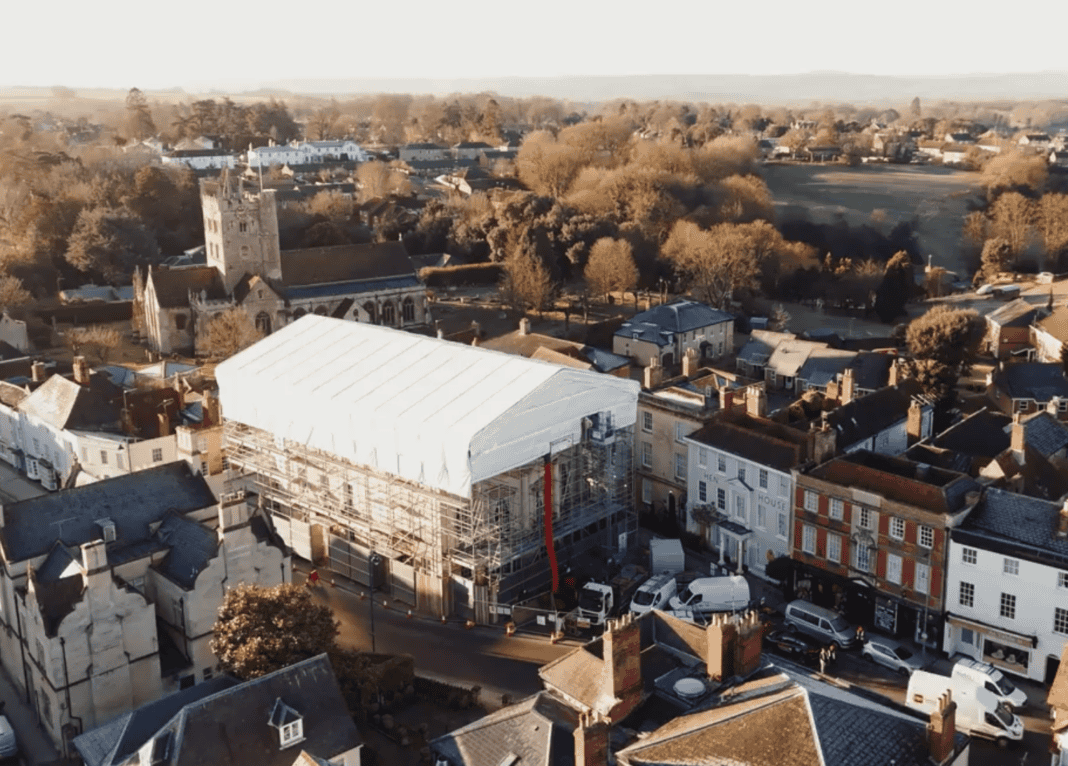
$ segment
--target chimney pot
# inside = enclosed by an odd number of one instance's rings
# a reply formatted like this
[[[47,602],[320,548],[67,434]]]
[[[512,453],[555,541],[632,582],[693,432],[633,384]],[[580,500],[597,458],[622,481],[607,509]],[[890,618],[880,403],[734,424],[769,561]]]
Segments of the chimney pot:
[[[73,363],[73,375],[74,381],[80,385],[89,385],[90,373],[89,368],[84,356],[74,356]]]
[[[31,369],[31,378],[33,382],[40,383],[44,382],[47,376],[46,365],[40,360],[33,362]]]
[[[525,336],[530,334],[530,320],[526,317],[522,317],[519,322],[519,334]]]

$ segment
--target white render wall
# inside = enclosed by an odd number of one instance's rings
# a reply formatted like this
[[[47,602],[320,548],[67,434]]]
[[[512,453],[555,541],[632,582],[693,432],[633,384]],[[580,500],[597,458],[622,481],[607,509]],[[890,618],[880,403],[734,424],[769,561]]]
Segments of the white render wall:
[[[687,531],[700,535],[701,528],[693,518],[690,510],[696,505],[701,504],[699,483],[705,480],[707,489],[704,504],[717,508],[718,490],[722,489],[725,493],[726,509],[729,518],[751,530],[744,562],[754,574],[764,577],[770,550],[773,558],[790,554],[791,502],[794,485],[792,472],[776,470],[687,438],[688,452],[687,515]],[[718,553],[722,541],[718,528],[707,541]],[[767,470],[767,488],[760,488],[760,469]],[[736,503],[739,496],[744,502],[744,512],[738,516]],[[721,454],[725,460],[725,472],[718,471],[718,458]],[[746,476],[745,484],[738,480],[739,467],[744,467]],[[726,553],[737,562],[737,554],[728,543]]]
[[[947,611],[962,618],[977,621],[995,628],[1037,638],[1037,646],[1031,652],[1026,676],[1034,680],[1044,681],[1047,656],[1060,657],[1068,637],[1053,632],[1055,607],[1068,610],[1068,588],[1059,586],[1059,573],[1068,571],[1068,567],[1061,568],[1018,559],[1019,575],[1004,574],[1005,554],[976,548],[976,564],[963,563],[962,548],[967,547],[951,539],[947,572],[946,600]],[[989,662],[982,654],[982,647],[962,643],[960,627],[947,625],[942,649],[949,654],[959,653]],[[1011,620],[1000,616],[1001,593],[1008,593],[1016,596],[1016,618]],[[960,605],[960,585],[962,581],[975,585],[974,606],[970,608]],[[1022,670],[1003,664],[998,668],[1022,675]]]

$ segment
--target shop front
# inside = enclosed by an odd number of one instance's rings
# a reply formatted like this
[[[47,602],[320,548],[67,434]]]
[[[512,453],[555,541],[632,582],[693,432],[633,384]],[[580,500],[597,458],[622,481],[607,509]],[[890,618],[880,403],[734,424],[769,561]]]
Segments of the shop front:
[[[947,619],[948,627],[943,649],[950,653],[958,652],[988,663],[1007,673],[1029,678],[1042,679],[1045,673],[1041,658],[1036,656],[1037,638],[989,626],[977,621],[964,619],[950,614]]]

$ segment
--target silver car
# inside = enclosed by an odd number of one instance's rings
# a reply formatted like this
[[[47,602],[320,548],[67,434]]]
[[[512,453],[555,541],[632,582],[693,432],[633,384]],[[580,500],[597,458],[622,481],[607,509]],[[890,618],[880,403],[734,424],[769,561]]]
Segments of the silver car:
[[[912,648],[892,639],[875,636],[868,639],[862,648],[862,656],[870,662],[880,664],[907,677],[915,670],[923,669],[924,663],[921,657],[914,652]]]

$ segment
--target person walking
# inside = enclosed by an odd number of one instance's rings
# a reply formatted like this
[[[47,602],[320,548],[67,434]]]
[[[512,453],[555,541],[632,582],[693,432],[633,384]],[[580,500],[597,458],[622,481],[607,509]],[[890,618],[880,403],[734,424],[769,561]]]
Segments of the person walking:
[[[859,624],[856,629],[856,639],[859,645],[864,645],[866,638],[864,627]]]
[[[828,656],[828,652],[827,648],[821,648],[819,656],[819,666],[821,675],[826,675],[826,667]]]
[[[307,580],[307,587],[313,587],[317,585],[319,581],[320,577],[317,570],[312,570],[309,574]]]

